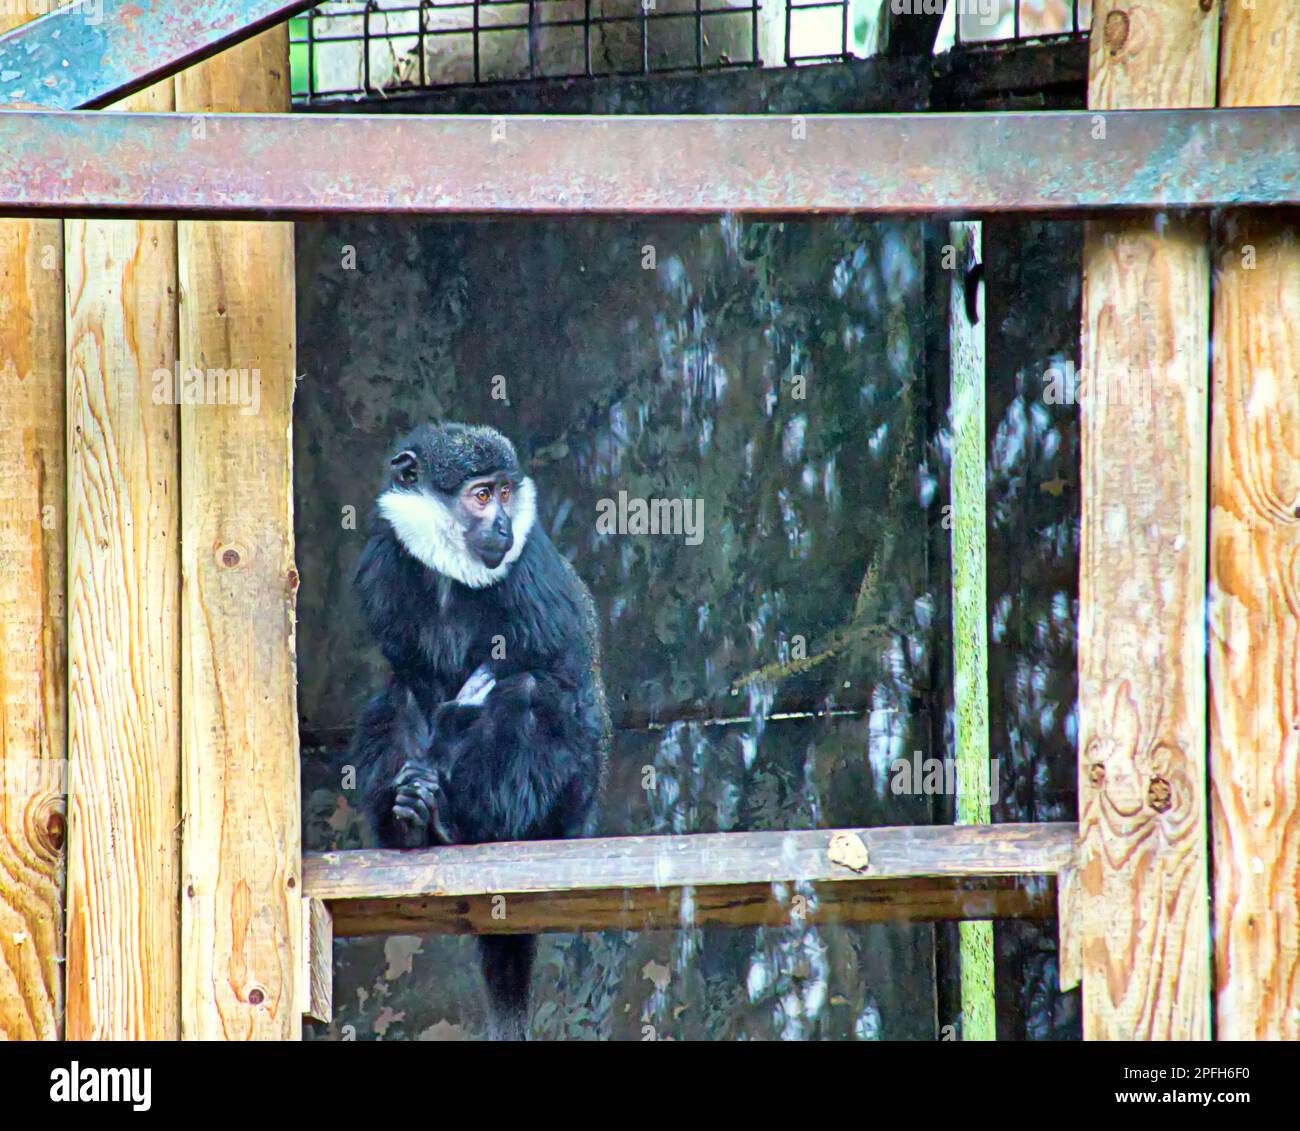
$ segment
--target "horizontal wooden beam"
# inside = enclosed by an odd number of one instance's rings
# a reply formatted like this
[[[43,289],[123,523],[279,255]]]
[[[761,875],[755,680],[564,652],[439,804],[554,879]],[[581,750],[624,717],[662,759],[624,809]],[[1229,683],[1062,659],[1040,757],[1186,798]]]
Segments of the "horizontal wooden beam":
[[[484,215],[803,213],[945,214],[1066,213],[1300,203],[1300,107],[1087,113],[1077,112],[775,116],[575,116],[553,117],[147,114],[0,112],[0,214],[304,217],[334,213],[427,213]]]
[[[317,0],[69,0],[63,6],[5,35],[0,35],[0,104],[32,105],[52,110],[104,106],[193,64],[307,8]]]
[[[758,832],[507,843],[439,848],[408,852],[376,850],[307,854],[304,859],[305,893],[330,907],[336,937],[392,933],[522,933],[610,929],[777,925],[799,918],[825,923],[1052,917],[1055,912],[1055,876],[1073,860],[1076,826],[1069,823]]]

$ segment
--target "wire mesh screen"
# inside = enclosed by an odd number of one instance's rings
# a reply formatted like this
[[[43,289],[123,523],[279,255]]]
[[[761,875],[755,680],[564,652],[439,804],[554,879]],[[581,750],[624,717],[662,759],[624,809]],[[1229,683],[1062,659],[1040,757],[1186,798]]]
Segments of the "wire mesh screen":
[[[328,96],[389,94],[406,90],[540,78],[628,75],[759,66],[759,0],[447,0],[329,0],[291,24],[291,47],[295,54],[296,94],[309,99]]]
[[[1093,0],[949,0],[936,43],[936,51],[973,44],[993,42],[1021,42],[1058,36],[1084,34],[1090,26]],[[919,4],[923,0],[902,0]]]
[[[884,40],[885,19],[936,19],[938,0],[329,0],[290,22],[294,95],[300,101],[386,96],[444,87],[537,79],[715,71],[719,69],[837,62],[874,54]],[[962,45],[1076,33],[1089,25],[1092,0],[948,0],[935,44],[936,52]]]
[[[789,66],[804,63],[833,62],[852,57],[851,17],[851,0],[788,0],[785,9],[785,61]]]

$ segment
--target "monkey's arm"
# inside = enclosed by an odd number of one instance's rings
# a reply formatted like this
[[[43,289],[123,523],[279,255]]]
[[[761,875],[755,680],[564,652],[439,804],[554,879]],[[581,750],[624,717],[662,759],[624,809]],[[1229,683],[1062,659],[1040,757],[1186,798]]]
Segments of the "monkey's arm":
[[[358,767],[366,815],[383,848],[411,848],[455,841],[455,830],[449,825],[449,811],[442,790],[442,776],[430,757],[431,729],[412,691],[395,679],[369,702],[354,734],[352,755]]]
[[[448,667],[440,653],[439,644],[454,627],[447,624],[437,596],[433,575],[402,550],[391,529],[381,529],[369,539],[358,564],[355,586],[366,623],[396,677],[418,692],[421,703],[427,711],[456,694],[457,684],[449,682]]]

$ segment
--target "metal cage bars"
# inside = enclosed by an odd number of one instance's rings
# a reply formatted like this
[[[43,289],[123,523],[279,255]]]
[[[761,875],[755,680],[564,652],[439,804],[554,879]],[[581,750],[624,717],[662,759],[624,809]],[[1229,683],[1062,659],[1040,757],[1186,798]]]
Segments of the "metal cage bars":
[[[295,98],[309,103],[321,99],[373,96],[539,78],[614,77],[677,73],[697,73],[760,66],[758,0],[692,0],[673,10],[654,8],[652,0],[630,6],[635,12],[610,13],[596,8],[592,0],[396,0],[385,6],[374,0],[336,0],[308,11],[290,24],[290,42],[295,61]],[[709,46],[708,32],[744,21],[747,56],[735,59]],[[824,0],[847,9],[848,0]]]

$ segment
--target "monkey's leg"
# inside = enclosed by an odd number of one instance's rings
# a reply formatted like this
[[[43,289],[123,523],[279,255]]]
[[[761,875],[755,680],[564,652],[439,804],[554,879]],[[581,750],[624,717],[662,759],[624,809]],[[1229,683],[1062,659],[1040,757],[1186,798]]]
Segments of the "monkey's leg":
[[[594,835],[598,811],[596,802],[600,783],[598,773],[585,765],[575,770],[563,788],[558,791],[556,807],[551,822],[558,838],[564,839],[589,837]]]
[[[586,775],[573,736],[565,734],[567,716],[573,715],[572,697],[545,675],[521,672],[499,679],[480,708],[453,701],[440,706],[434,714],[434,763],[447,771],[446,786],[454,804],[456,819],[466,843],[549,838],[578,834],[585,829],[598,774]]]

